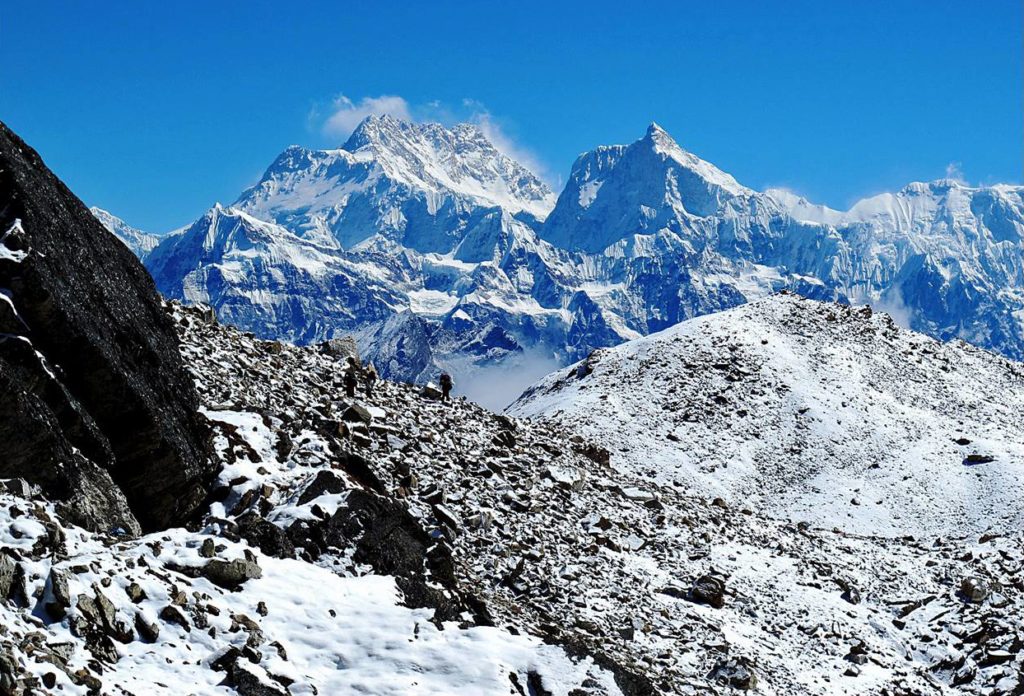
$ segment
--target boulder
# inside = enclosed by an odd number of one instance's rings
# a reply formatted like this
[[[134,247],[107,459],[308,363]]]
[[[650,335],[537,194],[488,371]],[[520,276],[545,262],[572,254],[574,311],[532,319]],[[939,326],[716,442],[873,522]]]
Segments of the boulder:
[[[281,528],[264,519],[254,512],[249,512],[236,520],[237,526],[236,532],[252,546],[259,549],[264,555],[280,558],[293,558],[295,554],[295,548],[292,542]]]
[[[991,589],[986,581],[980,578],[974,577],[968,577],[961,580],[960,591],[961,595],[968,601],[972,603],[982,603],[991,595]]]
[[[21,477],[42,487],[71,521],[92,529],[152,530],[183,522],[204,499],[213,474],[208,431],[199,413],[194,385],[183,364],[174,327],[147,272],[138,261],[47,168],[38,154],[0,123],[0,285],[22,328],[0,341],[0,442],[4,442],[0,477]]]
[[[15,582],[16,567],[16,563],[10,555],[5,551],[0,551],[0,602],[5,601],[11,597]]]
[[[604,466],[609,466],[611,457],[610,452],[605,448],[590,442],[574,445],[574,450],[578,453],[586,457],[595,463]]]
[[[342,336],[344,337],[333,338],[319,344],[319,347],[322,352],[342,360],[352,357],[358,362],[359,358],[358,349],[354,338],[350,336]]]
[[[229,671],[235,690],[242,696],[288,696],[288,691],[282,686],[274,682],[266,672],[258,666],[235,660]]]
[[[303,505],[311,501],[324,494],[335,494],[340,493],[347,489],[348,487],[343,479],[331,470],[323,469],[318,472],[311,482],[300,495],[298,501],[298,505]]]
[[[32,499],[41,493],[40,487],[27,481],[22,478],[16,478],[3,481],[3,485],[7,492],[17,497],[27,500]]]
[[[57,620],[62,619],[71,605],[68,574],[65,570],[51,567],[44,589],[44,607],[49,614]]]
[[[724,604],[725,584],[724,580],[714,575],[706,574],[697,579],[693,584],[686,598],[693,602],[706,604],[715,608],[721,608]]]
[[[420,393],[422,397],[433,400],[439,400],[442,396],[442,392],[432,383],[427,383],[422,388]]]
[[[135,628],[142,640],[151,643],[156,641],[159,637],[160,630],[158,624],[147,619],[141,611],[137,611],[135,615]]]
[[[172,605],[167,605],[159,612],[159,618],[165,622],[177,625],[181,627],[187,632],[191,632],[191,627],[185,615],[176,607]]]
[[[341,418],[345,422],[369,424],[372,420],[372,415],[368,409],[361,405],[357,404],[352,404],[342,413]]]
[[[228,561],[217,559],[208,561],[202,568],[202,575],[215,584],[226,589],[237,590],[249,579],[259,579],[262,575],[262,570],[254,558],[247,557]]]
[[[754,690],[757,686],[758,680],[751,663],[748,659],[740,657],[722,660],[716,663],[709,675],[709,679],[718,684],[740,690]]]

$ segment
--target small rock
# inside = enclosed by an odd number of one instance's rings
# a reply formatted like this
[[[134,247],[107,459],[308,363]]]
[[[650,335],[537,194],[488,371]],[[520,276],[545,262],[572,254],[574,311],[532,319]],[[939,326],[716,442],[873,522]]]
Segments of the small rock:
[[[62,619],[71,605],[68,574],[64,570],[51,567],[44,590],[44,607],[51,616],[58,620]]]
[[[960,588],[961,595],[970,602],[975,603],[980,603],[985,601],[991,593],[991,589],[987,583],[980,578],[974,577],[967,577],[962,580]]]
[[[212,538],[207,537],[202,543],[199,552],[199,556],[206,558],[213,558],[216,554],[215,543]]]
[[[352,404],[342,413],[341,418],[343,421],[353,423],[362,423],[369,424],[372,420],[372,415],[368,409],[358,404]]]
[[[188,632],[191,632],[191,627],[185,615],[176,607],[172,605],[167,605],[159,612],[159,618],[165,622],[178,625],[183,628]]]
[[[155,642],[159,637],[159,624],[149,622],[140,611],[136,611],[135,618],[135,628],[142,640],[148,642]]]
[[[138,583],[132,582],[125,588],[126,593],[133,603],[137,604],[146,599],[147,597],[145,592],[141,586]]]

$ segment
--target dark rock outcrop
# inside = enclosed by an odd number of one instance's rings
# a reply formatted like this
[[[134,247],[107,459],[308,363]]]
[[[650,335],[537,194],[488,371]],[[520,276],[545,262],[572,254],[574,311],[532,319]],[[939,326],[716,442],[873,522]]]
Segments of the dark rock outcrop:
[[[487,610],[477,598],[460,592],[450,547],[433,539],[401,501],[359,489],[351,489],[342,506],[324,520],[311,524],[301,521],[288,528],[288,534],[295,546],[302,548],[313,558],[326,549],[354,546],[353,561],[372,567],[376,573],[394,576],[408,606],[435,608],[435,619],[440,621],[455,620],[468,611],[477,623],[489,625],[491,620]]]
[[[91,528],[156,529],[184,520],[204,499],[212,469],[207,428],[199,415],[195,389],[178,353],[177,338],[153,283],[139,262],[46,167],[39,155],[0,122],[0,477],[22,477],[40,485],[50,497],[61,502],[68,519]]]

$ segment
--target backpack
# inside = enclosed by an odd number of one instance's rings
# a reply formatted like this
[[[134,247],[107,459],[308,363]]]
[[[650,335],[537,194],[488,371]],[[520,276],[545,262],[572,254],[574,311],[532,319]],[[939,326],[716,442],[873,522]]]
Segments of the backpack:
[[[452,384],[452,379],[447,373],[443,373],[440,377],[440,385],[444,388],[451,388]]]

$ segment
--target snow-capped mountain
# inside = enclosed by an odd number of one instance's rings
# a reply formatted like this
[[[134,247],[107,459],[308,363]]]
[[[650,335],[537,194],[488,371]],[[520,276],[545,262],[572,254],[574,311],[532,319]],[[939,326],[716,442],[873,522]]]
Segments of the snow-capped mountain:
[[[875,302],[912,328],[946,340],[958,337],[1016,358],[1024,356],[1024,188],[1009,186],[971,188],[949,180],[917,185],[863,201],[846,212],[830,210],[783,191],[758,192],[685,150],[656,124],[631,145],[604,147],[581,155],[555,205],[545,184],[496,149],[476,127],[406,123],[387,116],[366,119],[341,149],[324,151],[290,148],[225,213],[264,230],[262,240],[239,245],[217,238],[235,228],[209,224],[225,212],[203,217],[186,233],[169,236],[147,263],[162,292],[174,298],[212,303],[228,320],[262,335],[312,343],[344,332],[358,335],[363,352],[384,365],[387,376],[410,380],[426,379],[443,367],[471,375],[501,367],[514,376],[534,361],[570,363],[597,349],[661,330],[689,318],[725,309],[786,289],[814,299]],[[500,407],[527,383],[519,381],[489,404]]]
[[[593,254],[603,252],[606,248],[635,235],[653,234],[668,229],[684,237],[701,231],[686,229],[699,219],[716,216],[724,209],[741,210],[755,192],[740,185],[734,178],[684,150],[658,124],[651,124],[643,139],[631,145],[601,147],[578,157],[556,207],[543,230],[543,237],[558,247]]]
[[[410,274],[400,258],[366,252],[374,261],[363,266],[334,247],[324,247],[281,226],[255,218],[237,208],[225,208],[217,204],[190,227],[168,236],[145,260],[164,295],[215,306],[222,319],[265,335],[275,335],[301,343],[349,332],[369,322],[382,321],[391,316],[393,308],[400,300],[392,286]]]
[[[122,219],[103,209],[94,206],[89,209],[97,219],[112,233],[134,252],[141,260],[160,243],[159,236],[142,231],[129,225]]]
[[[733,178],[681,149],[664,131],[652,124],[645,137],[629,146],[602,148],[580,157],[554,210],[538,233],[553,245],[582,253],[604,277],[622,280],[621,296],[601,302],[640,334],[658,330],[686,318],[716,310],[786,288],[817,299],[848,298],[879,303],[899,314],[911,327],[944,339],[959,337],[1018,358],[1024,355],[1024,266],[1024,188],[1009,186],[973,188],[948,180],[910,185],[898,192],[864,200],[843,214],[779,191],[760,193],[739,185]]]
[[[500,209],[534,219],[544,219],[555,201],[549,187],[519,164],[496,149],[477,126],[461,124],[449,129],[437,124],[414,124],[385,115],[368,117],[339,150],[315,151],[293,146],[279,156],[256,185],[243,193],[234,206],[259,218],[286,226],[302,236],[349,249],[376,236],[420,252],[449,253],[487,210]]]

